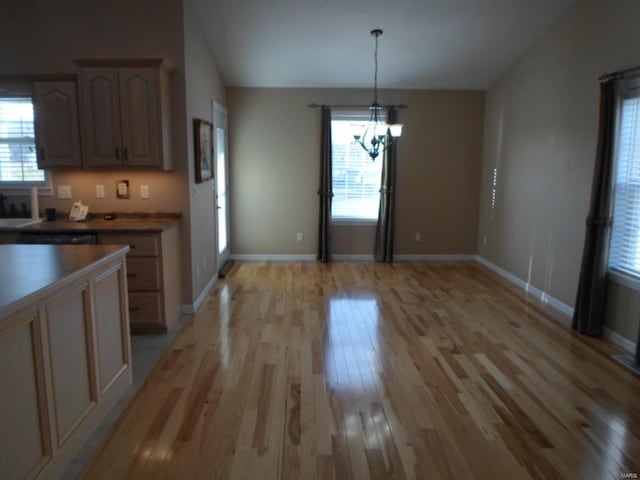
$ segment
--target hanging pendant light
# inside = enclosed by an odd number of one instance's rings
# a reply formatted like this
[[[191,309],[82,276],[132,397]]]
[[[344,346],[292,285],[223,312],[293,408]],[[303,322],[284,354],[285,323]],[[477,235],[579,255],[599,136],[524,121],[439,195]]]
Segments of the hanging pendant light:
[[[396,124],[390,125],[382,120],[382,113],[383,107],[378,103],[377,86],[378,62],[378,38],[384,32],[380,29],[375,29],[370,32],[375,38],[374,69],[374,84],[373,101],[370,107],[370,118],[368,124],[362,129],[354,134],[354,141],[360,145],[369,155],[374,162],[379,154],[391,146],[395,138],[401,137],[402,124]]]

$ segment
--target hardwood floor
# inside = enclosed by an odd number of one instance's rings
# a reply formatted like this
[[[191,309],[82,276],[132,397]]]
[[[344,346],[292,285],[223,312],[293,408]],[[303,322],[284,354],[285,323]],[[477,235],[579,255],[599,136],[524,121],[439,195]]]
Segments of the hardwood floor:
[[[153,371],[146,384],[118,422],[112,434],[82,474],[87,479],[239,478],[254,479],[370,478],[473,479],[635,478],[640,472],[640,379],[610,359],[611,348],[603,342],[579,336],[527,303],[520,293],[474,263],[330,263],[238,263],[224,280],[219,281],[207,301]]]

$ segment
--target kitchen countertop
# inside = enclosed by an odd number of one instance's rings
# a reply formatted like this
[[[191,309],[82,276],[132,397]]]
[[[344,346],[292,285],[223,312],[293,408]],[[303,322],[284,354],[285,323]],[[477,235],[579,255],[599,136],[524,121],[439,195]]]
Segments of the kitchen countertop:
[[[45,294],[71,281],[103,263],[107,263],[129,251],[129,246],[98,245],[0,245],[0,263],[4,272],[0,277],[0,319],[18,309],[29,304],[32,299],[38,295]]]
[[[116,218],[112,220],[105,220],[102,218],[96,218],[81,222],[71,222],[67,220],[45,221],[21,227],[5,226],[0,226],[0,232],[43,233],[78,233],[82,232],[86,233],[99,232],[161,232],[172,228],[178,224],[180,218],[170,217],[150,217],[146,218]]]

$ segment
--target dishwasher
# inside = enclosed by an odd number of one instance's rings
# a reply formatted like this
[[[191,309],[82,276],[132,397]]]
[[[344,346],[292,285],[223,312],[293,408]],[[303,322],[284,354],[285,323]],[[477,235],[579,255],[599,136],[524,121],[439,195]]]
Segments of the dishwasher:
[[[23,244],[55,244],[53,245],[97,244],[97,235],[94,233],[45,233],[25,232],[18,235],[18,243]]]

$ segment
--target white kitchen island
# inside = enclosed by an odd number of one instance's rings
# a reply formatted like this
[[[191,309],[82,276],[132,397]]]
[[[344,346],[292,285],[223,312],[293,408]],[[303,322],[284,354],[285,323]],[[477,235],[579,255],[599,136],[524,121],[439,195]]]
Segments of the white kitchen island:
[[[68,463],[132,381],[125,256],[129,247],[107,245],[0,245],[0,479],[34,478],[58,478]]]

